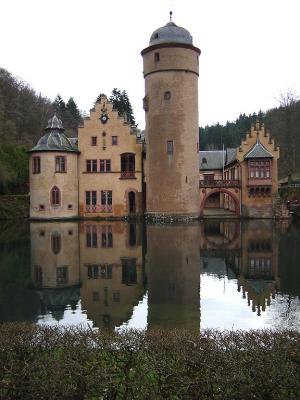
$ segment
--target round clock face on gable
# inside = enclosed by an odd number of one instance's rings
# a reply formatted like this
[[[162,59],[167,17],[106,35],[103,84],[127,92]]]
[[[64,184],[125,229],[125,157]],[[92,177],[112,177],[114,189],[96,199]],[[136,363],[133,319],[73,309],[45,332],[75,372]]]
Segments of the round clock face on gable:
[[[100,120],[103,124],[107,123],[107,122],[109,118],[107,114],[103,114],[100,116]]]

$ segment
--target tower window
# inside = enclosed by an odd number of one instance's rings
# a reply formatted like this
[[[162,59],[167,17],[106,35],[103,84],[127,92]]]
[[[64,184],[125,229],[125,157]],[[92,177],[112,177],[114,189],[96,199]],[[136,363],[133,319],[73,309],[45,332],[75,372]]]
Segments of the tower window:
[[[55,172],[58,173],[65,173],[66,171],[66,157],[64,156],[56,156],[55,159]]]
[[[169,140],[168,142],[167,140],[167,154],[172,155],[174,151],[174,145],[173,140]]]
[[[54,254],[58,254],[60,252],[61,248],[61,236],[58,232],[54,232],[51,236],[51,244],[52,250]]]
[[[112,136],[112,145],[117,145],[118,143],[118,137],[116,136]]]
[[[61,200],[60,192],[59,188],[55,186],[55,187],[52,188],[51,193],[51,202],[52,206],[60,206]]]
[[[170,100],[171,98],[171,92],[169,91],[165,91],[164,94],[164,100]]]
[[[160,53],[155,53],[154,56],[154,60],[156,63],[160,61]]]
[[[33,174],[39,174],[41,171],[41,166],[40,157],[38,156],[34,157],[33,158]]]
[[[91,146],[96,146],[97,144],[97,137],[96,136],[92,136],[91,139]]]

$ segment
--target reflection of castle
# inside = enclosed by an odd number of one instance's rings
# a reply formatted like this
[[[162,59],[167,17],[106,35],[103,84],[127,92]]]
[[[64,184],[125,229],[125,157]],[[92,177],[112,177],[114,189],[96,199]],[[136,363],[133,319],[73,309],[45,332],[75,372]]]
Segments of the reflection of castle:
[[[148,297],[148,327],[175,327],[190,328],[199,330],[200,324],[200,302],[199,298],[200,276],[200,255],[198,237],[199,239],[199,225],[189,225],[167,226],[147,225],[147,244],[146,267],[149,294]]]
[[[80,272],[82,285],[81,289],[82,307],[87,310],[88,316],[97,326],[108,327],[114,327],[120,325],[131,317],[133,308],[142,297],[144,291],[143,286],[142,251],[141,242],[141,230],[137,228],[135,224],[131,224],[100,222],[91,221],[80,224]]]
[[[143,298],[146,284],[148,292],[148,327],[179,327],[199,329],[200,323],[200,301],[199,297],[200,273],[237,280],[238,289],[258,316],[269,304],[279,287],[278,266],[278,243],[277,232],[273,227],[273,221],[267,220],[241,222],[237,221],[207,221],[201,224],[163,225],[145,225],[145,235],[142,235],[143,224],[91,220],[82,222],[61,222],[31,223],[31,271],[33,285],[41,300],[42,314],[51,312],[55,318],[60,319],[66,307],[76,308],[81,298],[82,309],[86,310],[88,319],[92,320],[96,326],[113,328],[132,318],[134,307]]]
[[[41,314],[51,312],[55,318],[60,319],[67,306],[75,308],[81,297],[82,303],[82,308],[87,310],[88,317],[98,326],[113,327],[129,319],[132,315],[133,307],[143,295],[143,277],[142,262],[141,229],[134,224],[115,223],[111,224],[92,221],[80,224],[74,222],[54,223],[31,223],[31,257],[32,281],[41,298]]]
[[[245,222],[243,226],[241,222],[235,221],[212,222],[212,221],[202,224],[201,235],[201,253],[203,260],[203,264],[204,272],[219,275],[227,275],[229,279],[232,277],[237,278],[238,286],[238,291],[242,290],[243,298],[247,298],[248,304],[259,316],[266,309],[266,305],[270,305],[271,297],[274,297],[276,291],[279,287],[278,266],[278,244],[276,234],[272,225],[274,221],[268,220],[253,220]],[[226,272],[223,268],[218,268],[218,260],[224,260],[226,267]]]
[[[56,223],[52,222],[50,223],[39,223],[31,224],[30,228],[31,236],[31,257],[32,279],[34,287],[38,290],[41,302],[41,313],[43,314],[50,310],[54,314],[56,318],[60,318],[66,306],[69,305],[74,309],[79,300],[79,264],[78,241],[78,226],[76,222]]]

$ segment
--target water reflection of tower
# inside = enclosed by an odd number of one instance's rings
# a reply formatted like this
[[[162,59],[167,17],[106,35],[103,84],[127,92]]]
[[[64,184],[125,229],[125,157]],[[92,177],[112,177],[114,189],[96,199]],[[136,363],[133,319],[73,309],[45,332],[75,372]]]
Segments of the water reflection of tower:
[[[179,327],[199,330],[200,326],[199,292],[200,278],[199,225],[183,225],[171,226],[147,225],[147,243],[146,270],[148,285],[148,325],[150,328],[157,327]]]
[[[270,220],[254,220],[243,223],[242,244],[243,251],[241,267],[238,273],[238,290],[242,289],[244,298],[247,297],[248,305],[252,307],[252,311],[260,315],[261,311],[265,311],[267,306],[271,304],[271,298],[274,298],[276,291],[279,287],[280,283],[278,273],[278,236],[274,226],[274,222]]]
[[[92,320],[96,326],[101,327],[113,328],[129,320],[134,307],[143,296],[143,279],[141,233],[141,226],[136,224],[125,224],[121,222],[105,222],[87,221],[80,223],[80,267],[82,284],[81,288],[82,308],[87,310],[88,318]]]
[[[34,222],[30,224],[31,240],[31,272],[33,285],[38,291],[41,302],[41,314],[51,312],[56,319],[60,319],[67,305],[74,309],[79,300],[79,265],[78,232],[78,223],[74,222]]]

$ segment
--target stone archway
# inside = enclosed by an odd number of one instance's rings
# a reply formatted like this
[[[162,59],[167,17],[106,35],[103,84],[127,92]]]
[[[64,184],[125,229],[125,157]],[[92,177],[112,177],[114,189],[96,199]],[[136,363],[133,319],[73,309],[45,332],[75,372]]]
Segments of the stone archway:
[[[210,196],[215,196],[216,193],[222,193],[227,195],[233,200],[234,204],[234,210],[235,211],[231,210],[235,215],[240,216],[240,202],[236,194],[231,191],[227,189],[221,188],[216,188],[206,192],[200,204],[200,217],[204,217],[204,211],[205,205],[207,201]],[[222,209],[226,210],[226,207]]]

